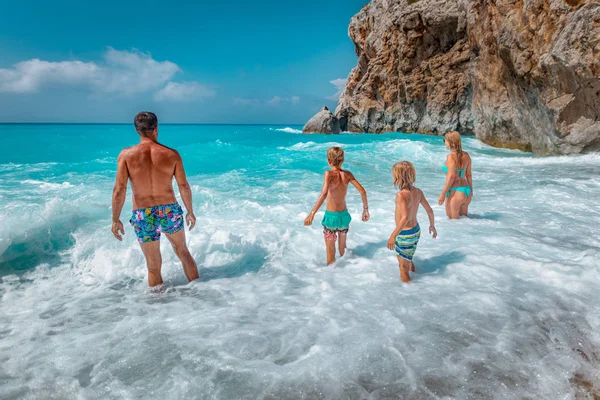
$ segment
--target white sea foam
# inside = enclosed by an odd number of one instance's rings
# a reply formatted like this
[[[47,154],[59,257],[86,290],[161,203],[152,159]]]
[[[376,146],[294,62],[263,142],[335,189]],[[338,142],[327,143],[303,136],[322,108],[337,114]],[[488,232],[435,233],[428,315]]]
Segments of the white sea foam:
[[[35,180],[28,179],[21,182],[24,184],[34,185],[37,186],[42,189],[49,190],[59,190],[67,188],[72,186],[69,182],[57,183],[47,182]]]
[[[286,128],[269,128],[272,130],[284,132],[288,133],[301,134],[302,132],[302,130],[289,127],[284,127]]]
[[[110,179],[88,175],[85,184],[38,190],[43,180],[19,185],[14,191],[34,189],[24,197],[13,196],[3,210],[0,232],[0,266],[28,266],[27,272],[3,271],[0,286],[0,398],[116,399],[121,398],[358,398],[452,399],[575,398],[577,380],[599,385],[600,297],[598,290],[600,205],[599,156],[535,158],[472,150],[475,194],[471,219],[449,221],[442,217],[442,207],[434,205],[440,237],[435,241],[425,234],[428,220],[420,214],[423,235],[415,260],[417,271],[413,285],[400,285],[396,258],[384,245],[393,227],[394,191],[390,174],[391,164],[404,158],[416,162],[418,184],[433,205],[445,180],[440,168],[446,153],[441,145],[399,139],[349,144],[338,138],[335,143],[300,142],[292,145],[275,145],[259,156],[269,160],[268,173],[244,167],[224,174],[191,175],[198,226],[187,235],[190,249],[201,269],[201,282],[188,284],[168,243],[162,243],[166,292],[158,295],[147,291],[144,258],[129,225],[122,244],[110,234]],[[350,188],[347,204],[354,219],[349,236],[350,253],[337,261],[335,269],[324,267],[325,253],[318,213],[313,227],[303,227],[303,220],[315,201],[322,184],[320,171],[303,169],[311,162],[325,167],[324,154],[307,149],[326,149],[339,141],[346,150],[347,164],[368,191],[372,221],[360,223],[360,196]]]

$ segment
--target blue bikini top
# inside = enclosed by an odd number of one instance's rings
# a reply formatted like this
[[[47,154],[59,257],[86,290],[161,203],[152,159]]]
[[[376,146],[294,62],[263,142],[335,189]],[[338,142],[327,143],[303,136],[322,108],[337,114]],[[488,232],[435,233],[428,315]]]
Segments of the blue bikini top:
[[[465,175],[467,168],[465,167],[465,168],[455,170],[457,171],[455,172],[459,173],[460,180],[461,178],[462,180],[465,176]],[[442,170],[446,173],[450,172],[445,164],[442,166]]]

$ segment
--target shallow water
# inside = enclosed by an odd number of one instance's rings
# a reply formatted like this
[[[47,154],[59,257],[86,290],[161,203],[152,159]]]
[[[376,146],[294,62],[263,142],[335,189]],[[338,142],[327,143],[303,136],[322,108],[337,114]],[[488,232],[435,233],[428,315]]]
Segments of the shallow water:
[[[127,226],[124,244],[116,241],[110,233],[110,202],[118,149],[135,143],[136,135],[129,125],[0,125],[0,200],[3,204],[0,225],[0,399],[268,398],[431,399],[551,399],[592,398],[584,392],[600,386],[598,347],[600,343],[600,204],[600,155],[539,158],[521,152],[492,149],[470,138],[463,141],[473,160],[475,194],[469,219],[449,222],[435,204],[439,239],[423,235],[415,259],[417,272],[411,285],[400,284],[396,258],[384,245],[393,227],[394,190],[389,169],[395,161],[410,160],[417,166],[417,183],[433,205],[445,180],[440,168],[447,154],[440,138],[404,134],[313,136],[299,135],[296,127],[240,126],[162,126],[160,140],[181,152],[193,191],[198,225],[188,236],[189,247],[200,267],[201,282],[188,284],[167,243],[162,244],[167,292],[155,295],[147,289],[145,265],[131,227]],[[319,212],[311,229],[301,226],[320,191],[327,147],[337,144],[345,148],[348,167],[368,190],[372,220],[360,223],[361,197],[351,188],[347,201],[354,220],[349,237],[350,253],[331,268],[326,267]],[[129,196],[121,218],[126,223],[131,205]],[[421,225],[426,226],[426,215],[420,212]]]

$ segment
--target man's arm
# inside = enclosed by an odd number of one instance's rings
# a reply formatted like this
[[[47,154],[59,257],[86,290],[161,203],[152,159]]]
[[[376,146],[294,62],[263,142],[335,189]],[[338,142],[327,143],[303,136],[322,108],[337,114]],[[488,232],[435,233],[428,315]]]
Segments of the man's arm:
[[[396,227],[390,236],[387,245],[388,249],[393,250],[395,249],[395,239],[403,229],[406,224],[408,220],[408,205],[405,196],[400,192],[398,192],[396,197],[395,218]]]
[[[192,198],[192,193],[191,188],[187,180],[181,156],[176,151],[177,159],[174,174],[179,190],[182,200],[186,208],[187,212],[186,218],[186,222],[190,230],[194,227],[196,222],[196,218],[193,211]]]
[[[368,209],[368,202],[366,190],[364,188],[359,182],[353,175],[353,174],[348,171],[347,171],[350,179],[349,182],[352,183],[359,192],[361,196],[363,207],[362,219],[364,222],[368,221],[370,217]]]
[[[127,165],[122,151],[118,158],[116,178],[112,199],[112,232],[116,239],[122,241],[122,235],[124,235],[124,227],[120,220],[120,216],[124,203],[126,199],[127,185],[129,177]]]
[[[326,198],[328,193],[329,180],[328,177],[329,171],[326,171],[324,175],[324,181],[321,193],[315,205],[305,220],[304,225],[309,226],[313,223],[314,216],[319,209],[322,205]]]

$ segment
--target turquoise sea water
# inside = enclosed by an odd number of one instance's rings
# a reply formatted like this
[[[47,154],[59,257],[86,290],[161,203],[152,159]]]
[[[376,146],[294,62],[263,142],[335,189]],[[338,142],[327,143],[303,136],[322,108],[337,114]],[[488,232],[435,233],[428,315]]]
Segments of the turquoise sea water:
[[[441,167],[447,153],[440,138],[396,133],[381,135],[299,135],[298,127],[161,125],[159,141],[180,151],[192,187],[198,226],[187,235],[190,248],[200,268],[201,282],[188,284],[167,242],[162,245],[167,293],[153,294],[147,289],[145,264],[131,228],[127,224],[124,243],[117,242],[110,233],[110,207],[117,155],[122,147],[135,144],[138,136],[130,125],[0,125],[0,399],[242,398],[429,399],[586,398],[583,380],[600,388],[599,364],[600,324],[600,204],[600,154],[542,158],[514,151],[493,149],[469,137],[463,143],[473,160],[475,193],[470,218],[449,222],[435,204],[439,239],[423,235],[415,259],[417,272],[411,285],[400,284],[396,258],[384,245],[393,227],[394,191],[390,170],[395,161],[410,160],[417,166],[417,183],[433,205],[444,183]],[[326,149],[339,144],[346,150],[346,165],[368,190],[372,220],[360,223],[361,197],[350,188],[347,205],[354,219],[349,236],[350,253],[331,268],[325,267],[325,250],[320,227],[321,211],[310,229],[302,223],[318,196],[326,163]],[[130,193],[121,218],[126,224],[131,206]]]

